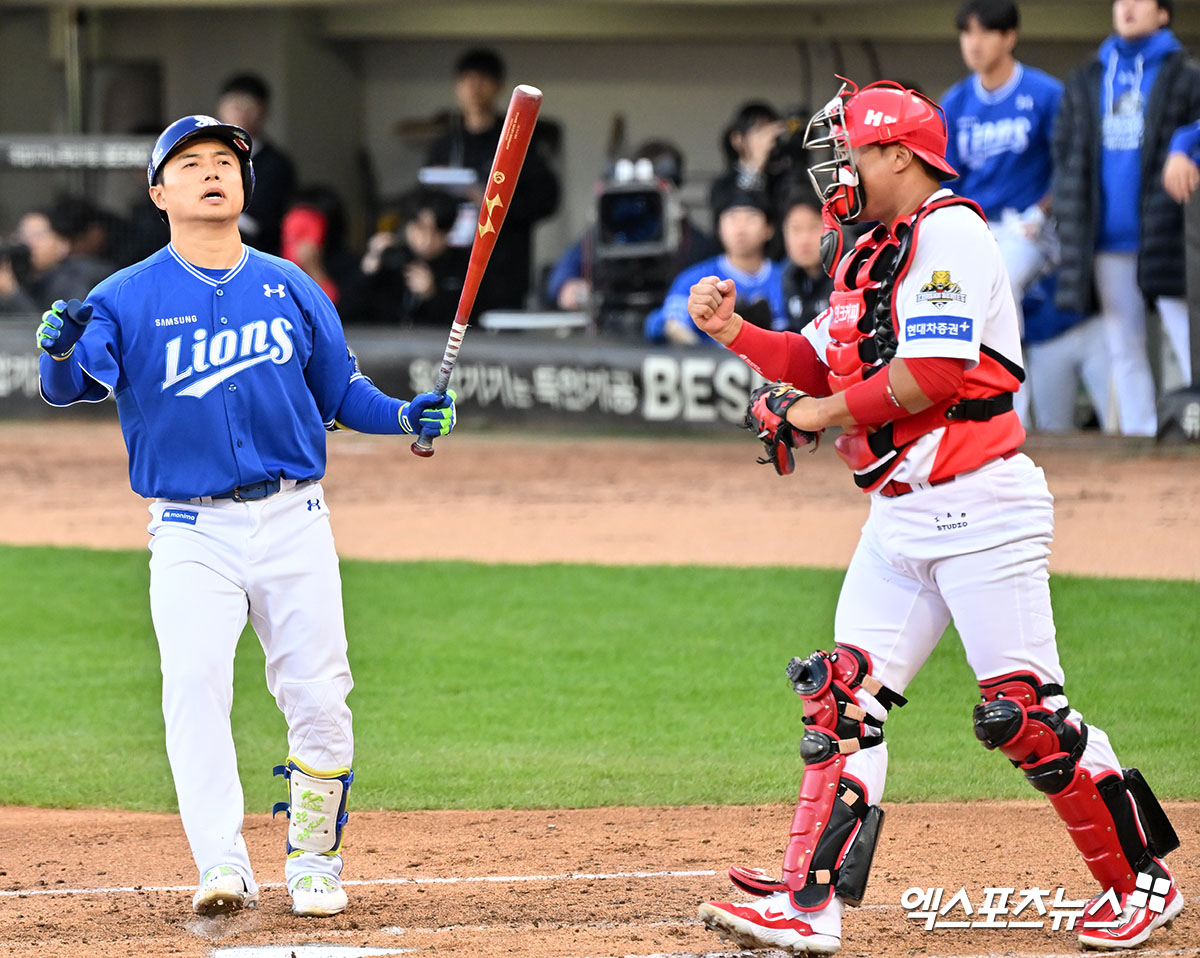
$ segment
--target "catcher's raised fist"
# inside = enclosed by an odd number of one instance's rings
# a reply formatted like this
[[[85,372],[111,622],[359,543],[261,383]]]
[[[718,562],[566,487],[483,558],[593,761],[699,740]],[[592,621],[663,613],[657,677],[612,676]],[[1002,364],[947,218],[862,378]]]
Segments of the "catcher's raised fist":
[[[688,313],[697,327],[723,345],[729,345],[740,330],[742,320],[734,311],[737,294],[736,285],[732,279],[721,279],[715,275],[704,277],[691,287],[688,300]]]
[[[797,428],[787,421],[787,410],[800,399],[809,395],[787,384],[778,381],[760,387],[752,392],[743,425],[761,439],[766,450],[766,455],[756,461],[762,464],[772,464],[779,475],[788,475],[794,471],[793,449],[805,445],[811,445],[814,452],[819,442],[820,433]]]

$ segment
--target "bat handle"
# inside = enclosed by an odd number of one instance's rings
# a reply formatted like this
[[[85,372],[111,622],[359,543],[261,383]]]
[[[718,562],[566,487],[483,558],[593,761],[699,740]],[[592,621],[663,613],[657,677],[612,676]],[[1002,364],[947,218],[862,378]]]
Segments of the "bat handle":
[[[444,360],[433,390],[444,397],[447,391],[453,363],[457,356],[458,347],[461,342],[461,331],[457,339],[452,335],[453,354],[449,362]],[[433,437],[420,433],[410,448],[413,454],[423,458],[428,458],[434,456]],[[447,355],[450,356],[451,347],[447,346]]]
[[[467,327],[467,321],[456,314],[439,372],[434,385],[434,391],[444,397],[448,389],[450,377],[457,360],[457,356]],[[422,433],[410,447],[413,454],[423,458],[428,458],[434,456],[433,438]]]

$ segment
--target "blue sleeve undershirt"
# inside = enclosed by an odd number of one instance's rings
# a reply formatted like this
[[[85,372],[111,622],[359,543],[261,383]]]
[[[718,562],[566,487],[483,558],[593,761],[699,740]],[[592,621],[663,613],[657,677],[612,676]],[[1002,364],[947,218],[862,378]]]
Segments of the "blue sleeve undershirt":
[[[1182,152],[1195,161],[1200,158],[1200,121],[1183,126],[1176,130],[1171,139],[1169,148],[1171,152]]]
[[[359,432],[370,434],[405,434],[400,422],[400,413],[407,401],[396,399],[384,394],[365,376],[357,373],[351,380],[335,418],[339,426]]]
[[[81,397],[83,390],[82,371],[72,357],[62,360],[56,360],[43,351],[39,358],[39,371],[43,391],[47,399],[56,405],[67,405]]]

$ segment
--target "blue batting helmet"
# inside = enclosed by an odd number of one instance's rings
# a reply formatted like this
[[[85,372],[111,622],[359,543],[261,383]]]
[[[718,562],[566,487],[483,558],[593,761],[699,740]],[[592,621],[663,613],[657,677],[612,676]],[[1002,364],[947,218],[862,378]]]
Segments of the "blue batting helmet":
[[[234,125],[221,123],[218,119],[204,115],[190,115],[177,120],[168,126],[159,136],[153,148],[147,168],[148,184],[152,186],[158,180],[162,165],[187,142],[197,139],[215,139],[227,144],[232,148],[240,163],[244,192],[243,211],[249,207],[255,183],[255,177],[251,156],[252,140],[247,131]]]

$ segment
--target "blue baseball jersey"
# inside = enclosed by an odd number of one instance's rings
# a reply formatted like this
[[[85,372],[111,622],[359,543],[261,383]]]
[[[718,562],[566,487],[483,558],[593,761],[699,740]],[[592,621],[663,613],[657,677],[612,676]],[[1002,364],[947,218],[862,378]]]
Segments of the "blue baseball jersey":
[[[787,328],[788,318],[782,283],[784,264],[766,259],[756,273],[750,274],[735,267],[723,253],[689,266],[676,276],[668,290],[662,307],[647,317],[644,327],[646,337],[653,340],[661,339],[667,320],[672,319],[696,329],[702,341],[714,342],[693,323],[686,309],[691,286],[704,277],[710,275],[733,279],[737,287],[737,309],[744,310],[762,301],[769,311],[771,328],[778,330]]]
[[[316,284],[293,263],[244,246],[239,263],[229,270],[200,269],[188,263],[169,245],[141,262],[119,271],[100,283],[87,299],[95,311],[75,349],[88,386],[81,399],[95,402],[114,394],[129,455],[131,487],[142,496],[181,499],[222,494],[240,486],[268,479],[318,480],[325,474],[326,435],[353,379],[361,377],[350,357],[337,311]]]
[[[978,203],[989,220],[999,217],[1005,208],[1023,211],[1043,198],[1050,189],[1052,171],[1051,136],[1064,86],[1046,72],[1018,63],[1010,80],[996,91],[985,91],[977,76],[970,76],[951,87],[941,102],[946,115],[948,134],[946,159],[961,175],[944,185]]]

